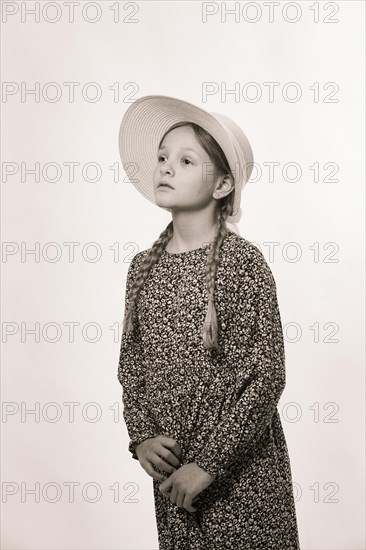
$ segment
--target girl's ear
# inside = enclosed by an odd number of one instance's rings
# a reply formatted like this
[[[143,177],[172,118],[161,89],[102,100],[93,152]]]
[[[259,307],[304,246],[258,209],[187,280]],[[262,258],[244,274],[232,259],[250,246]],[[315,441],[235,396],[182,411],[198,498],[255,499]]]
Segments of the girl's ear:
[[[234,189],[235,185],[235,182],[233,176],[230,174],[228,174],[224,176],[223,183],[228,186],[228,188],[230,191]]]
[[[229,174],[227,174],[223,177],[221,177],[215,189],[214,193],[214,197],[218,198],[222,198],[229,194],[234,189],[235,185],[233,177]]]

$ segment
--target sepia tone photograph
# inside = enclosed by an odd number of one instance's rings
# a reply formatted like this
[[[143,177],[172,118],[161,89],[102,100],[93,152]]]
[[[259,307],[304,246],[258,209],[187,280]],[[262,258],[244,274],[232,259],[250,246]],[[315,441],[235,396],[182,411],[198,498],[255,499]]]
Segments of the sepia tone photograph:
[[[1,389],[1,548],[5,550],[365,550],[365,4],[362,0],[316,1],[243,1],[151,0],[45,1],[1,1],[1,310],[2,318]]]

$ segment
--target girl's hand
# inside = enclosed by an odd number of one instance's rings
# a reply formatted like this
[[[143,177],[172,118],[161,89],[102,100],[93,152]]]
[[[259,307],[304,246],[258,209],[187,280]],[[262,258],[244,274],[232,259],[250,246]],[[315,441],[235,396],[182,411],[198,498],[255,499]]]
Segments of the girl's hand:
[[[197,501],[197,496],[213,482],[216,478],[205,471],[194,462],[182,466],[167,479],[160,484],[159,490],[180,508],[184,508],[190,512],[195,512],[197,509],[192,506],[192,502]]]
[[[145,439],[135,447],[135,451],[141,465],[148,474],[155,479],[162,481],[166,480],[168,477],[155,471],[154,467],[166,472],[168,474],[173,474],[180,465],[181,447],[174,439],[163,435],[159,435],[154,437]]]

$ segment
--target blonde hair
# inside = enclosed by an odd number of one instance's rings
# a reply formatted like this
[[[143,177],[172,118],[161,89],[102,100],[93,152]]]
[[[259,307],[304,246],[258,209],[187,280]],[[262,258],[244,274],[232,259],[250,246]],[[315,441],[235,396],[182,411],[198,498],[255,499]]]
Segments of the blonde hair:
[[[205,272],[205,277],[208,299],[208,304],[206,316],[202,329],[202,334],[204,345],[207,349],[214,349],[221,351],[218,341],[218,328],[217,317],[214,302],[216,271],[220,260],[220,250],[223,242],[228,233],[226,222],[228,216],[232,215],[234,199],[234,188],[230,194],[217,201],[217,211],[218,217],[214,240],[209,250]],[[125,314],[123,329],[128,332],[133,331],[133,313],[138,300],[139,294],[152,267],[159,259],[173,235],[173,221],[171,221],[153,244],[142,261],[135,279],[130,290],[128,300],[129,306]],[[159,144],[159,148],[168,133],[175,128],[182,126],[192,126],[197,139],[210,157],[216,172],[222,175],[228,175],[233,178],[228,162],[221,148],[214,138],[203,128],[193,123],[187,122],[180,122],[167,129]]]

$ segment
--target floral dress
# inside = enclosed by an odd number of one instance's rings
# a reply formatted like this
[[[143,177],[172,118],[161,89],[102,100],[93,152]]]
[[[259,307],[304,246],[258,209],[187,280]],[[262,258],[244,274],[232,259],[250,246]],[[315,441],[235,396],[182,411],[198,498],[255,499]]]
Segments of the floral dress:
[[[129,449],[134,459],[138,459],[133,448],[144,439],[161,434],[173,438],[181,445],[181,464],[193,462],[217,478],[200,493],[194,504],[198,511],[192,513],[178,507],[159,491],[160,481],[152,478],[159,546],[161,550],[211,550],[226,549],[259,550],[300,550],[289,454],[277,405],[285,386],[285,357],[281,319],[278,307],[276,285],[270,268],[260,250],[246,239],[229,230],[222,244],[215,282],[214,302],[217,316],[220,351],[205,349],[201,333],[208,305],[205,277],[205,268],[210,244],[183,253],[170,253],[165,250],[151,270],[140,293],[134,319],[134,332],[122,334],[118,375],[123,391],[123,413],[129,436]],[[128,293],[147,250],[135,254],[127,274],[125,306],[128,306]]]

